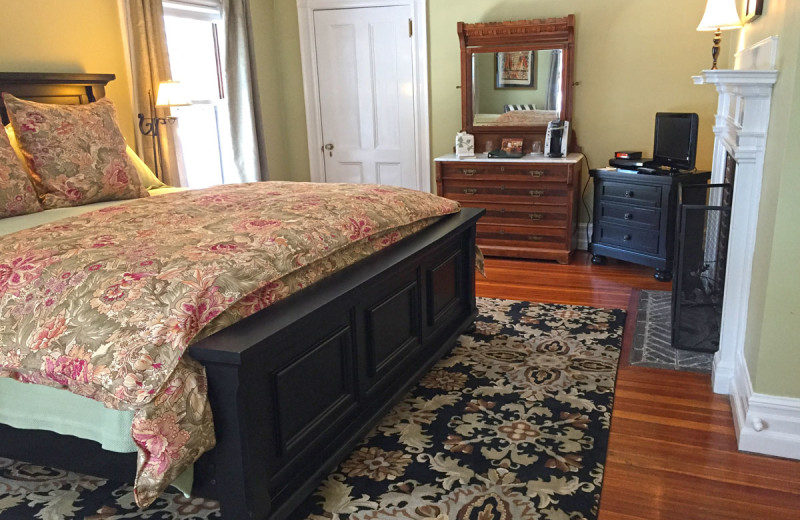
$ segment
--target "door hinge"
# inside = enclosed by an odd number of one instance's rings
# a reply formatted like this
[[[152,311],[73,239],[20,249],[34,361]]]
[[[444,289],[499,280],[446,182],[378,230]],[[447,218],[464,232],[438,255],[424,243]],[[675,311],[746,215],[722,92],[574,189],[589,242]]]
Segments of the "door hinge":
[[[408,23],[409,35],[410,39],[413,35],[413,23],[412,19],[409,18]]]

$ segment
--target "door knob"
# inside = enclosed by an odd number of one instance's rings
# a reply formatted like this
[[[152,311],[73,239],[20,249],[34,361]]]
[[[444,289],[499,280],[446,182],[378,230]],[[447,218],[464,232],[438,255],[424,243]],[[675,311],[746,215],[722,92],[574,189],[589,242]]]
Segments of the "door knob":
[[[330,156],[332,157],[332,150],[334,149],[334,145],[332,143],[328,143],[323,146],[323,149],[328,151]]]

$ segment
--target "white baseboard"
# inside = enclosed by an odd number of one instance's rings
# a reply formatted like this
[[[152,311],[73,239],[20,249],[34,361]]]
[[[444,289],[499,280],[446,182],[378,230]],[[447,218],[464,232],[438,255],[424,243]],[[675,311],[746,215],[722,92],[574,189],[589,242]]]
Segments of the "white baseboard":
[[[712,377],[713,391],[718,394],[731,394],[731,383],[734,377],[734,366],[731,364],[722,360],[721,352],[717,352],[713,359],[712,372]]]
[[[592,228],[592,223],[582,222],[578,224],[577,230],[578,236],[577,249],[584,250],[588,250],[588,245],[587,236],[591,238]],[[587,233],[587,227],[588,229],[588,236]]]
[[[800,398],[790,398],[754,393],[744,357],[740,355],[737,360],[730,390],[730,397],[739,450],[800,460]]]

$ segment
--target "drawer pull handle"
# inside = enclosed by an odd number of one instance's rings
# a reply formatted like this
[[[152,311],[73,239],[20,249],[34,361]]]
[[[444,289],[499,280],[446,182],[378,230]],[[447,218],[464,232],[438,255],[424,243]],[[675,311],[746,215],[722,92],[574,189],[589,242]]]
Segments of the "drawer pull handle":
[[[630,198],[634,197],[634,192],[630,190],[626,190],[625,192],[625,196]]]
[[[499,229],[499,234],[501,235],[505,235],[505,231],[501,229],[500,231]]]
[[[529,190],[529,195],[533,197],[540,197],[544,194],[544,190]]]
[[[463,191],[466,194],[476,194],[478,191],[478,189],[476,188],[464,188]]]
[[[630,234],[626,234],[624,235],[623,236],[623,240],[628,241],[632,239],[632,236]]]
[[[543,219],[543,214],[539,213],[530,213],[529,216],[530,220],[534,221],[538,221]]]
[[[541,177],[545,174],[545,170],[530,170],[527,172],[530,176],[538,178]]]
[[[505,191],[506,187],[503,185],[501,185],[500,188],[501,191]]]
[[[627,220],[632,220],[633,218],[633,214],[628,212],[624,214],[624,219]]]
[[[542,241],[544,237],[540,235],[530,235],[527,237],[529,241]]]
[[[501,172],[505,172],[505,167],[501,167],[500,170]]]
[[[506,209],[505,208],[501,208],[499,211],[500,213],[504,215],[506,211]]]
[[[479,171],[476,169],[464,169],[463,168],[462,173],[467,176],[471,176],[477,173]]]

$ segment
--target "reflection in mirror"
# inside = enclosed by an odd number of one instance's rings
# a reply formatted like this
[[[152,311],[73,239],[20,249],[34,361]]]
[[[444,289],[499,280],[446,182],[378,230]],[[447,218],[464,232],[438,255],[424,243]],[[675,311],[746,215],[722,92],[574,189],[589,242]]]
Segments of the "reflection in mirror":
[[[555,119],[559,119],[562,106],[562,49],[548,49],[547,50],[481,53],[472,53],[472,60],[473,109],[475,114],[473,126],[542,126]]]

